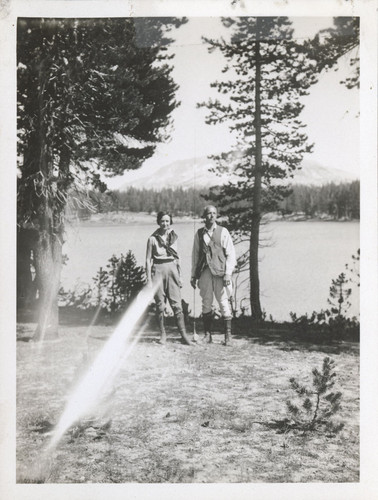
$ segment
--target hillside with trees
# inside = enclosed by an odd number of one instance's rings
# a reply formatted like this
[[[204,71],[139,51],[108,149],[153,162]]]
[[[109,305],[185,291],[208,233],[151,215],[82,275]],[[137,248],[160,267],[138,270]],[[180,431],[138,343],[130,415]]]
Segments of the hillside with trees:
[[[337,184],[331,183],[321,186],[315,186],[297,185],[293,187],[290,195],[279,203],[279,210],[284,215],[302,212],[309,217],[316,217],[327,216],[337,220],[345,219],[350,220],[359,220],[360,216],[360,181],[354,181],[350,183]]]
[[[89,195],[90,203],[71,206],[70,213],[71,217],[82,219],[88,219],[92,213],[127,212],[144,212],[151,213],[156,212],[163,208],[168,210],[175,216],[193,216],[201,217],[204,206],[208,203],[204,197],[209,192],[205,189],[166,188],[161,190],[131,188],[125,191],[114,190],[105,192],[91,191]],[[301,213],[310,218],[330,218],[334,220],[359,220],[360,214],[360,181],[339,184],[331,183],[320,186],[294,185],[291,189],[291,193],[278,204],[277,213],[287,216]]]

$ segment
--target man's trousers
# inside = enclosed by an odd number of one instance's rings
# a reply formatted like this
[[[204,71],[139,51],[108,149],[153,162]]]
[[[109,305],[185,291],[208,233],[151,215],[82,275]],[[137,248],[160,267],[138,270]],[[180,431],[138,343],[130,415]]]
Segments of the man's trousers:
[[[221,313],[224,318],[230,319],[232,316],[230,305],[226,289],[223,284],[223,276],[215,276],[211,274],[210,270],[207,266],[202,272],[198,281],[198,285],[200,290],[200,295],[202,299],[202,314],[209,314],[212,310],[213,298],[215,297],[219,305]]]

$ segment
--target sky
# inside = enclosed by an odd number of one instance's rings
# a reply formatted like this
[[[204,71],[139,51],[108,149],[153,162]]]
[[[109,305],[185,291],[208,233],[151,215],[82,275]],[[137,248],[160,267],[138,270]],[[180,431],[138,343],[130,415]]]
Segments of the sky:
[[[220,98],[215,88],[211,90],[210,83],[228,76],[220,72],[226,63],[219,51],[209,54],[205,43],[200,39],[204,35],[210,38],[218,38],[228,32],[222,25],[219,17],[203,17],[201,18],[189,18],[189,22],[181,27],[175,32],[172,50],[175,54],[173,77],[178,84],[177,99],[182,104],[172,113],[173,125],[170,142],[163,144],[159,144],[153,157],[149,158],[139,170],[126,172],[124,176],[106,180],[110,189],[121,187],[123,183],[141,177],[147,171],[151,174],[159,167],[177,160],[200,157],[220,152],[232,146],[233,139],[226,125],[205,125],[206,108],[197,109],[197,103],[207,101],[209,97]],[[305,108],[301,115],[302,122],[307,124],[307,132],[310,142],[315,144],[313,153],[307,157],[325,167],[335,168],[359,175],[359,94],[358,90],[350,90],[338,83],[350,73],[348,61],[341,61],[337,71],[330,71],[321,75],[318,82],[312,88],[309,96],[304,99]],[[321,29],[332,27],[332,17],[307,17],[305,18],[292,18],[295,36],[300,39],[312,36]]]

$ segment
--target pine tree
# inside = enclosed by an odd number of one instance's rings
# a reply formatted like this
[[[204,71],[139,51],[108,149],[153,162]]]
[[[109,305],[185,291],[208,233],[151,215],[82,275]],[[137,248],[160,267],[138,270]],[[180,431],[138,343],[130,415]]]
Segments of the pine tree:
[[[23,238],[23,229],[34,229],[38,239],[33,249],[39,289],[39,319],[35,338],[57,334],[58,318],[57,296],[59,288],[64,228],[64,217],[68,194],[80,185],[90,185],[103,189],[104,185],[100,180],[99,170],[111,175],[120,175],[124,170],[138,168],[144,160],[152,155],[157,143],[166,138],[171,113],[178,104],[175,100],[176,85],[171,76],[172,67],[168,63],[167,47],[170,41],[166,33],[174,26],[179,26],[181,22],[173,18],[53,19],[30,18],[18,20],[17,54],[18,58],[18,142],[20,159],[18,186],[18,238]]]
[[[301,403],[300,405],[291,401],[287,401],[287,408],[293,421],[295,422],[295,427],[305,430],[314,430],[323,427],[328,431],[334,433],[339,432],[343,427],[342,423],[336,424],[333,420],[333,416],[339,411],[341,407],[340,403],[342,395],[340,391],[334,392],[331,390],[335,384],[336,374],[334,370],[335,366],[335,362],[328,357],[324,357],[321,372],[316,367],[312,371],[312,387],[309,388],[297,382],[295,378],[290,379],[291,388],[296,392],[297,396]]]
[[[105,307],[113,314],[118,311],[125,309],[136,296],[142,288],[145,283],[145,274],[143,266],[138,266],[134,254],[129,250],[126,255],[121,254],[119,258],[114,255],[110,258],[107,267],[107,280],[106,282],[107,294],[104,300]]]
[[[282,180],[292,176],[295,169],[299,167],[304,154],[311,151],[303,125],[298,117],[303,107],[299,99],[306,94],[308,89],[316,80],[316,62],[310,59],[304,45],[294,40],[290,19],[283,17],[256,18],[245,17],[234,19],[223,19],[223,25],[233,30],[229,40],[207,40],[211,51],[219,49],[229,63],[223,71],[231,73],[231,80],[213,83],[220,93],[228,97],[227,103],[214,100],[199,105],[206,105],[210,111],[207,120],[207,124],[230,123],[230,130],[236,134],[236,145],[233,150],[214,157],[219,171],[232,173],[234,177],[228,184],[212,191],[209,198],[219,206],[228,217],[229,225],[236,239],[249,237],[249,265],[250,299],[252,318],[259,320],[263,316],[260,302],[259,263],[258,255],[261,220],[264,212],[278,209],[278,203],[289,191]]]

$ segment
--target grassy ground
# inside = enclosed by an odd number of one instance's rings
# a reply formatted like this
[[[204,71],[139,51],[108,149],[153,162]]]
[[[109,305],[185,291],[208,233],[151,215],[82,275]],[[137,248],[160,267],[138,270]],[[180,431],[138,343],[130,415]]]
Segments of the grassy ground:
[[[114,383],[104,398],[92,413],[73,425],[50,454],[42,455],[73,388],[113,331],[112,326],[93,326],[88,337],[86,326],[61,326],[59,341],[45,343],[41,348],[30,340],[34,325],[25,323],[18,326],[17,358],[17,481],[21,483],[37,482],[58,483],[139,483],[298,482],[357,482],[359,478],[359,345],[352,342],[317,343],[300,341],[290,337],[290,332],[256,331],[251,333],[246,325],[239,322],[235,327],[235,338],[233,347],[223,347],[221,333],[216,334],[212,345],[192,347],[182,345],[173,326],[169,328],[168,345],[162,346],[157,343],[158,336],[152,328],[145,332],[129,358],[122,366]],[[342,408],[338,417],[345,425],[341,432],[333,436],[320,431],[311,432],[277,429],[272,424],[287,417],[286,400],[295,397],[288,381],[292,376],[304,383],[310,383],[312,368],[321,367],[324,356],[330,356],[336,363],[337,387],[342,393]]]

